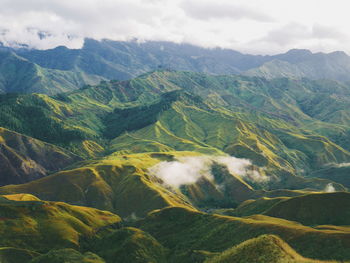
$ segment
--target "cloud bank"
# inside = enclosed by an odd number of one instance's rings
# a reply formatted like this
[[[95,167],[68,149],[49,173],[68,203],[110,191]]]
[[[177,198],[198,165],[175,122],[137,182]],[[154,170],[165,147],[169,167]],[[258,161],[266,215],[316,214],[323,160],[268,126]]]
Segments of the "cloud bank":
[[[251,169],[252,164],[249,160],[226,156],[196,156],[194,157],[182,157],[177,160],[169,162],[161,162],[149,169],[150,174],[159,178],[166,184],[176,188],[180,187],[182,185],[186,185],[196,183],[201,177],[205,177],[213,181],[214,179],[211,173],[211,167],[214,162],[225,165],[230,173],[255,182],[268,182],[269,177],[260,175],[258,171]]]
[[[150,40],[160,40],[189,43],[206,47],[219,47],[235,49],[244,52],[270,54],[284,52],[292,48],[308,48],[314,51],[330,51],[339,50],[350,51],[350,34],[346,27],[350,22],[350,17],[348,13],[348,3],[342,0],[324,1],[310,0],[306,1],[298,0],[264,0],[131,0],[19,0],[1,0],[0,19],[0,40],[7,45],[15,45],[20,42],[39,49],[51,48],[60,45],[65,45],[72,48],[80,48],[85,37],[97,39],[129,40],[137,38],[141,41]]]

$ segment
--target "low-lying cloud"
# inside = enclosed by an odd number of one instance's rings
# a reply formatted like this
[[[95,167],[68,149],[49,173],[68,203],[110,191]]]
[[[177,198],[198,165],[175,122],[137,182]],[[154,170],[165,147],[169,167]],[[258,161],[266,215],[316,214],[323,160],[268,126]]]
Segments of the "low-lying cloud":
[[[328,183],[325,188],[324,191],[324,192],[331,193],[336,191],[335,188],[332,183]]]
[[[255,182],[267,182],[270,177],[263,176],[256,170],[252,169],[252,164],[250,160],[226,156],[195,156],[191,157],[182,157],[177,160],[168,162],[161,162],[149,169],[150,174],[159,178],[167,185],[177,188],[181,186],[196,183],[202,176],[210,180],[214,180],[211,170],[213,163],[217,163],[226,166],[229,172],[231,173]]]

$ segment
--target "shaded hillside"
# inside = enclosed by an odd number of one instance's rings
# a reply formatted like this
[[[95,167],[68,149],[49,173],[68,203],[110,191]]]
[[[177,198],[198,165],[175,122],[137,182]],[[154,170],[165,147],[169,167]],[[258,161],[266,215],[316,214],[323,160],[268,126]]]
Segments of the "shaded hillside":
[[[342,192],[338,192],[336,193],[329,193],[311,194],[292,198],[281,201],[265,211],[264,214],[271,216],[299,222],[305,225],[350,225],[350,193]]]
[[[0,185],[13,184],[19,184],[34,180],[47,175],[47,174],[64,168],[82,159],[64,149],[20,134],[0,127]]]
[[[246,69],[257,66],[268,59],[268,57],[260,56],[245,55],[233,50],[221,49],[207,49],[187,44],[177,44],[169,42],[152,42],[139,43],[135,41],[126,42],[106,40],[98,41],[91,39],[85,39],[84,46],[80,49],[69,49],[65,47],[58,47],[54,49],[46,50],[21,50],[19,54],[27,59],[36,63],[43,67],[64,70],[79,70],[89,74],[99,75],[111,79],[125,80],[155,69],[163,68],[220,74],[226,74],[239,73],[242,69]]]
[[[323,53],[312,53],[308,50],[299,50],[295,49],[287,52],[288,53],[273,56],[273,60],[266,62],[259,67],[251,69],[244,73],[245,75],[264,77],[269,79],[283,77],[295,78],[324,79],[329,79],[341,81],[349,81],[350,62],[350,58],[346,53],[339,51],[327,54]]]
[[[345,187],[350,188],[350,164],[348,163],[345,163],[341,164],[330,164],[325,167],[322,169],[315,171],[310,174],[311,177],[316,177],[321,178],[328,179],[333,181],[344,185]]]
[[[105,259],[107,263],[125,262],[142,263],[154,262],[159,263],[163,263],[168,262],[166,258],[168,251],[155,239],[147,233],[139,229],[130,227],[126,227],[109,234],[102,238],[95,240],[90,244],[89,249],[93,251]]]
[[[210,215],[181,208],[166,208],[152,213],[147,218],[139,222],[137,226],[143,230],[148,232],[160,242],[164,247],[172,249],[169,262],[193,262],[197,254],[196,251],[201,250],[207,253],[220,252],[247,240],[265,234],[271,234],[276,235],[288,242],[288,244],[302,256],[315,259],[321,259],[350,260],[350,233],[346,230],[318,230],[289,221],[265,216],[257,216],[246,218],[240,218],[214,215]]]
[[[282,54],[267,56],[243,54],[234,50],[217,48],[209,49],[187,44],[179,44],[168,42],[149,41],[142,43],[134,41],[129,42],[106,40],[98,41],[91,39],[85,39],[84,46],[80,49],[70,49],[61,46],[50,50],[29,50],[21,49],[15,52],[31,61],[45,68],[83,72],[89,74],[101,76],[106,78],[123,80],[132,78],[149,71],[161,68],[215,74],[237,74],[243,72],[250,75],[259,76],[270,78],[285,76],[294,78],[305,77],[312,79],[330,79],[342,81],[349,81],[350,59],[344,52],[322,53],[312,53],[308,50],[301,50],[295,49]]]
[[[65,71],[61,70],[44,68],[24,58],[19,56],[12,52],[0,51],[0,93],[43,93],[51,95],[56,93],[65,92],[77,89],[87,84],[98,84],[102,77],[94,76],[81,72]]]

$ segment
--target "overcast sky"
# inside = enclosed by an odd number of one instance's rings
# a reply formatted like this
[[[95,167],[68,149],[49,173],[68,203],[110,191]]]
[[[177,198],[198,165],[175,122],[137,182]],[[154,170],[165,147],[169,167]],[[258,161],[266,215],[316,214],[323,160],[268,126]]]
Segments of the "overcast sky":
[[[221,47],[235,49],[246,53],[263,54],[273,54],[287,51],[292,48],[307,48],[315,52],[320,51],[330,52],[336,50],[343,50],[350,54],[350,2],[345,0],[212,0],[0,0],[0,41],[8,44],[19,43],[24,43],[36,48],[45,49],[61,45],[65,45],[72,48],[79,48],[82,44],[84,37],[99,39],[129,40],[136,38],[140,41],[151,40],[163,40],[190,43],[207,47]],[[40,40],[38,31],[45,35],[44,39]]]

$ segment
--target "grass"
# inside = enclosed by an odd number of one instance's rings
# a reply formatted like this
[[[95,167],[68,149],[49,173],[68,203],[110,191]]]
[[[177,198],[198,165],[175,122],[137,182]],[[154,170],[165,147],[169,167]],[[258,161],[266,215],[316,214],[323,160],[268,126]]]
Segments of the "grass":
[[[136,226],[149,233],[154,237],[165,247],[171,249],[170,262],[191,262],[192,251],[199,250],[207,251],[212,253],[221,252],[231,247],[239,244],[249,239],[257,237],[263,234],[268,234],[277,235],[289,244],[298,253],[304,257],[321,260],[350,260],[350,252],[349,232],[337,230],[319,230],[286,220],[264,216],[257,216],[249,218],[243,218],[214,215],[210,215],[181,208],[166,208],[152,213],[145,219],[140,221]]]
[[[290,246],[277,236],[273,235],[263,235],[256,238],[251,239],[247,240],[236,246],[228,249],[216,256],[205,261],[205,263],[228,263],[232,262],[243,263],[247,262],[256,263],[311,263],[332,262],[330,261],[323,261],[308,259],[301,256],[293,250]]]
[[[99,228],[107,227],[112,224],[116,224],[120,222],[120,218],[109,212],[85,207],[73,206],[60,202],[50,202],[33,200],[29,201],[22,201],[4,200],[0,202],[1,219],[0,224],[0,230],[2,238],[0,244],[1,247],[9,247],[25,249],[38,252],[46,252],[52,249],[65,247],[78,249],[82,238],[94,235]]]

